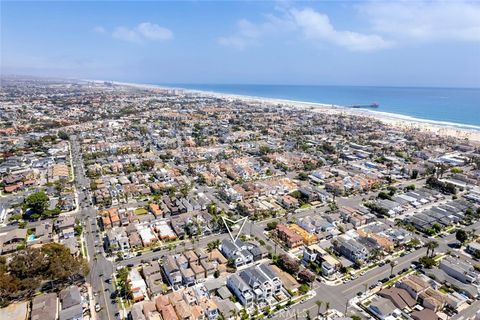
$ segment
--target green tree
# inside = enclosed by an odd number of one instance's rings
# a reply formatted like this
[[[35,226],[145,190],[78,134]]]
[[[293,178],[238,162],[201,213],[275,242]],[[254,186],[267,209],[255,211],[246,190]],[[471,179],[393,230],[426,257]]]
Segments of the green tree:
[[[55,281],[55,286],[60,289],[65,286],[72,284],[85,277],[88,272],[88,265],[84,259],[73,257],[70,253],[69,249],[62,245],[57,243],[44,244],[41,248],[27,248],[17,252],[13,255],[7,264],[6,260],[0,260],[0,304],[4,305],[8,304],[11,300],[24,299],[30,299],[34,293],[39,291],[42,285],[46,283]]]
[[[300,172],[297,177],[300,180],[304,181],[308,179],[308,174],[304,172]]]
[[[26,198],[25,201],[24,209],[28,209],[28,208],[32,210],[37,214],[42,215],[44,214],[48,206],[49,200],[49,198],[45,192],[41,191],[39,192],[33,193]]]
[[[435,248],[436,248],[440,245],[435,241],[430,241],[426,244],[427,250],[427,257],[429,254],[430,251],[430,256],[433,257]]]
[[[412,238],[408,243],[408,245],[412,247],[415,247],[419,246],[421,242],[420,241],[418,238]]]
[[[301,295],[302,293],[302,295],[307,293],[309,290],[309,286],[306,284],[302,284],[299,288],[298,290]]]
[[[464,230],[460,229],[459,231],[458,229],[455,235],[456,239],[463,244],[469,239],[468,233]]]
[[[278,221],[274,220],[275,221],[268,222],[267,225],[267,230],[272,230],[276,229],[277,225],[278,225]]]
[[[217,249],[220,245],[220,240],[217,239],[212,241],[207,244],[207,251],[210,252],[211,252],[215,249]]]
[[[48,267],[46,271],[46,275],[53,279],[62,281],[73,280],[79,276],[85,277],[89,271],[87,261],[79,257],[73,257],[69,249],[61,244],[55,243],[51,243],[43,246],[40,248],[42,255],[48,260]]]
[[[83,230],[83,226],[82,225],[78,219],[76,219],[74,228],[75,234],[76,235],[81,235]]]
[[[436,262],[434,258],[428,256],[424,256],[419,259],[419,261],[424,267],[429,269],[436,265]]]
[[[396,265],[396,261],[392,261],[394,260],[390,261],[390,265],[391,271],[390,275],[394,274],[393,273],[393,270]]]
[[[119,288],[120,295],[126,299],[130,301],[133,297],[131,290],[129,281],[127,280],[129,271],[129,269],[125,267],[118,270],[117,275],[117,284]]]
[[[69,139],[69,135],[64,131],[59,131],[57,135],[58,135],[59,138],[63,140],[67,140]]]

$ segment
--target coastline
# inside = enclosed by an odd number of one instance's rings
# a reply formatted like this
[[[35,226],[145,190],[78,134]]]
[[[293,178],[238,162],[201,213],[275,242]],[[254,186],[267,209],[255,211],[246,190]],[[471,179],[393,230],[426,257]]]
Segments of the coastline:
[[[357,109],[349,108],[344,106],[320,103],[262,97],[223,93],[165,86],[159,85],[130,83],[113,81],[112,84],[147,89],[175,89],[182,90],[187,93],[201,94],[209,96],[227,99],[238,99],[247,102],[254,102],[272,105],[282,104],[293,108],[334,115],[347,114],[370,118],[398,128],[402,130],[418,130],[447,137],[453,137],[462,140],[468,140],[476,143],[480,145],[480,126],[417,118],[411,116],[366,109]],[[102,80],[86,80],[96,82],[105,82]]]

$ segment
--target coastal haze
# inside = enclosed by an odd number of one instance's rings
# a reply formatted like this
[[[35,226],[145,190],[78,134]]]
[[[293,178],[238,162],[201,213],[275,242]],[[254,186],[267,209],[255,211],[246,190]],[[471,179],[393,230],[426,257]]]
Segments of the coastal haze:
[[[0,320],[258,320],[262,319],[327,320],[480,320],[480,4],[472,1],[259,1],[133,2],[83,1],[0,1]]]

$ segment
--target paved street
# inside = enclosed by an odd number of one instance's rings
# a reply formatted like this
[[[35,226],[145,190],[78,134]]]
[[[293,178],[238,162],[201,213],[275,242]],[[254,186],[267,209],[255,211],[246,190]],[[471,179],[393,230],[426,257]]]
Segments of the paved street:
[[[112,263],[106,259],[103,253],[103,243],[100,230],[97,224],[95,209],[91,206],[89,201],[85,201],[85,197],[84,188],[89,188],[89,179],[84,175],[83,162],[81,159],[79,146],[75,136],[71,137],[73,162],[75,167],[76,185],[79,201],[79,210],[77,214],[78,219],[84,223],[84,238],[86,242],[86,249],[89,260],[90,272],[87,279],[93,289],[96,303],[100,304],[101,310],[96,314],[97,319],[104,320],[118,319],[118,307],[115,299],[110,299],[110,295],[114,290],[113,286],[111,281],[106,282],[107,279],[112,279],[114,271],[114,267]]]
[[[317,314],[317,306],[314,302],[318,300],[330,303],[330,307],[338,310],[344,312],[348,301],[356,296],[358,292],[365,292],[365,285],[369,286],[376,283],[390,275],[390,265],[386,265],[382,267],[378,267],[367,272],[365,275],[358,278],[347,283],[336,286],[330,286],[323,283],[316,282],[314,288],[316,295],[315,297],[301,304],[297,304],[291,308],[292,312],[286,313],[287,317],[283,314],[279,314],[274,317],[274,319],[295,319],[295,313],[296,311],[300,319],[305,317],[306,310],[309,310],[311,315]],[[425,255],[426,253],[426,248],[422,248],[396,260],[398,263],[392,272],[397,273],[401,270],[410,266],[412,262]]]

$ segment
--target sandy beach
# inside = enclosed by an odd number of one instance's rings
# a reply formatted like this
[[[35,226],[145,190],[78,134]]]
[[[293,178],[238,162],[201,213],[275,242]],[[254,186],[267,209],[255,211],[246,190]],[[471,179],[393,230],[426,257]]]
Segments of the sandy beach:
[[[247,102],[260,103],[266,105],[276,106],[280,104],[289,107],[316,112],[333,115],[347,114],[371,118],[395,127],[401,130],[410,130],[414,129],[429,133],[448,137],[452,137],[461,140],[467,140],[480,145],[480,128],[474,126],[452,123],[415,118],[398,114],[389,113],[364,109],[354,109],[330,104],[314,103],[298,101],[259,97],[220,93],[208,91],[195,90],[146,84],[140,84],[120,82],[112,82],[117,85],[148,89],[177,89],[187,93],[199,94],[226,99],[237,99]],[[100,80],[92,80],[96,82],[104,82]]]

